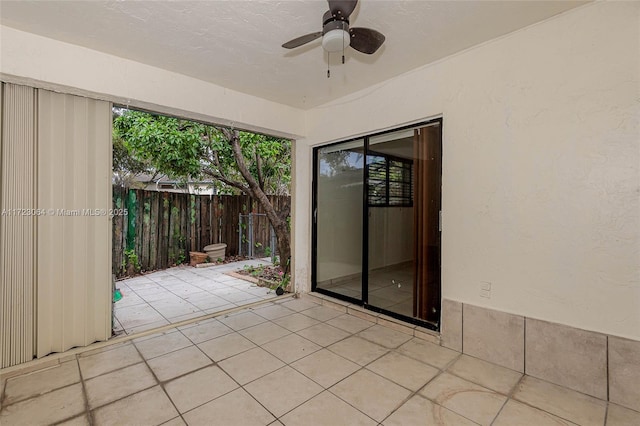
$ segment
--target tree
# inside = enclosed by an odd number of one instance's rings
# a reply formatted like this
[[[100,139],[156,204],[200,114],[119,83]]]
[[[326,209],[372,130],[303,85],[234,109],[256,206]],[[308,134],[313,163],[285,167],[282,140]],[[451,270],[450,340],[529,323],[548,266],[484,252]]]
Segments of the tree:
[[[126,187],[134,185],[133,178],[137,175],[144,173],[148,173],[152,172],[151,167],[148,161],[144,161],[136,157],[126,142],[114,128],[113,135],[112,166],[114,177],[114,184],[118,186]],[[114,109],[113,118],[115,122],[122,113],[122,109]]]
[[[122,138],[138,158],[151,164],[156,171],[181,179],[199,179],[206,177],[218,180],[222,191],[228,193],[244,193],[260,204],[276,234],[281,266],[285,274],[289,274],[290,244],[289,216],[290,203],[277,212],[267,195],[289,195],[291,144],[289,140],[226,128],[217,127],[180,119],[130,110],[126,110],[114,120],[114,136]]]

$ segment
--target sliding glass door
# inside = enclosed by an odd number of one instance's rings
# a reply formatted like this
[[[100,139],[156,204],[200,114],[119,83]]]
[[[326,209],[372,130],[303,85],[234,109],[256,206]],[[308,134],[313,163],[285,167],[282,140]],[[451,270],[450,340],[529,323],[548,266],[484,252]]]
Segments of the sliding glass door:
[[[315,187],[316,200],[314,214],[316,227],[315,238],[316,259],[315,278],[316,289],[326,290],[359,302],[362,302],[362,264],[364,161],[364,140],[357,140],[317,149],[315,155]]]
[[[410,129],[404,131],[389,133],[369,138],[367,157],[368,256],[368,304],[374,307],[409,317],[413,317],[414,305],[413,282],[414,258],[413,177],[413,157],[414,131]]]
[[[440,230],[442,145],[441,140],[441,120],[436,120],[422,125],[369,136],[362,139],[335,144],[314,150],[314,249],[313,290],[360,304],[372,310],[437,329],[439,325],[440,309]]]

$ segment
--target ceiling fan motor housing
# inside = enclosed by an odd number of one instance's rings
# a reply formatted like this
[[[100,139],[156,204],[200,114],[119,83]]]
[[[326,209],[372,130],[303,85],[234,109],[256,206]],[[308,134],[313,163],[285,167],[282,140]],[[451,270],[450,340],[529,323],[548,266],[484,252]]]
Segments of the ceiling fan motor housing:
[[[351,37],[349,31],[349,21],[341,17],[334,16],[329,10],[323,15],[323,36],[322,45],[325,50],[329,52],[336,52],[341,51],[349,46]]]

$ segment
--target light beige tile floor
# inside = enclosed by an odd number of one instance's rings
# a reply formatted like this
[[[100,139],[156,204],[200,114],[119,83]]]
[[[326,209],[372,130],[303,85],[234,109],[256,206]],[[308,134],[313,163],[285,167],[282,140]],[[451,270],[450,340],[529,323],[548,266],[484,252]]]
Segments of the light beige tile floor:
[[[563,425],[640,426],[640,413],[581,394],[450,350],[401,332],[319,305],[314,297],[306,296],[300,299],[282,298],[229,315],[208,319],[68,357],[54,366],[20,375],[0,377],[1,426],[52,424],[77,425],[287,425],[462,425],[514,426]]]
[[[195,268],[188,266],[179,266],[119,281],[115,284],[122,292],[123,298],[115,304],[114,331],[118,334],[133,334],[181,321],[222,311],[258,301],[271,299],[276,297],[275,293],[266,288],[226,275],[226,272],[239,270],[248,265],[253,266],[269,263],[268,259],[252,259],[244,261],[203,268]]]

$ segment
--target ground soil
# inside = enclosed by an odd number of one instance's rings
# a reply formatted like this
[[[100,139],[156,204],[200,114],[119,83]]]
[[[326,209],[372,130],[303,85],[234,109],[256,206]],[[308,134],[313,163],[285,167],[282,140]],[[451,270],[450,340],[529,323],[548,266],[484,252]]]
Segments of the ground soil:
[[[274,282],[278,282],[282,280],[282,270],[280,266],[261,266],[255,267],[244,268],[235,272],[242,275],[250,276],[268,281]]]

